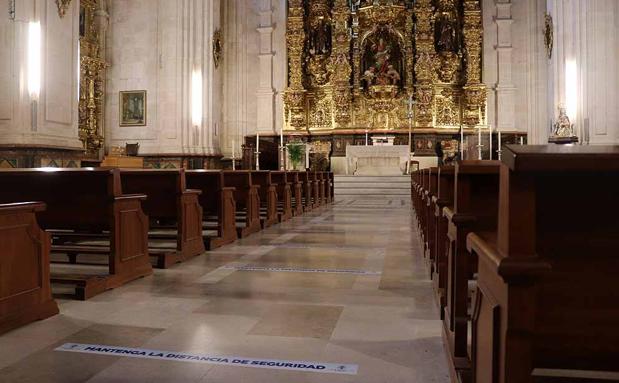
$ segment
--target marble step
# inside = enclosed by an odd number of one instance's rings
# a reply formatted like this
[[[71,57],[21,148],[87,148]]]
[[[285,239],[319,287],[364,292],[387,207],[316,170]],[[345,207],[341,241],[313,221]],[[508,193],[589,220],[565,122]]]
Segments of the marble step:
[[[339,175],[335,175],[334,178],[335,183],[342,182],[358,182],[365,183],[369,182],[374,183],[390,182],[393,183],[406,183],[410,184],[410,176],[359,176]]]
[[[335,196],[348,196],[363,195],[402,196],[410,196],[410,190],[402,189],[392,189],[370,188],[365,188],[361,189],[335,189]]]
[[[403,189],[410,190],[411,187],[409,182],[402,183],[400,182],[386,182],[382,183],[366,182],[353,182],[344,181],[340,182],[336,182],[335,187],[336,189],[355,188],[386,188]]]

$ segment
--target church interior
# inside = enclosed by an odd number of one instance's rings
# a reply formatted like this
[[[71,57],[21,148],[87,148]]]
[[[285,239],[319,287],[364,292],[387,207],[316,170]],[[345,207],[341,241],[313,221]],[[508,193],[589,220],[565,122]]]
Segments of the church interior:
[[[619,382],[619,36],[619,1],[611,0],[0,0],[0,382],[119,382],[590,383]]]

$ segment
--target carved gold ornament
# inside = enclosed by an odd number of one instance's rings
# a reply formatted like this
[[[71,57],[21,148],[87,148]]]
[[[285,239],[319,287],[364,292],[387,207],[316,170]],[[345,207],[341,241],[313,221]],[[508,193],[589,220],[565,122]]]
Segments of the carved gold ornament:
[[[58,8],[58,13],[60,18],[62,18],[65,16],[66,12],[70,5],[71,1],[72,0],[55,0]]]
[[[544,41],[548,57],[550,60],[552,57],[554,41],[554,30],[553,19],[551,15],[545,12],[545,20],[544,37]]]
[[[222,59],[223,49],[223,45],[222,32],[220,28],[214,31],[212,43],[213,59],[216,70],[218,68]]]

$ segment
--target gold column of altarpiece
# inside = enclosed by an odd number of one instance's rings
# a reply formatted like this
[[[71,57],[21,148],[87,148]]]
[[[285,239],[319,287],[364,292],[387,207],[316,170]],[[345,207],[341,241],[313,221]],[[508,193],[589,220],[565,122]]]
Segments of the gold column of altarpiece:
[[[412,94],[415,102],[414,131],[432,133],[459,129],[461,123],[470,127],[482,124],[485,118],[486,88],[481,81],[482,25],[480,0],[289,0],[286,37],[288,54],[288,86],[285,93],[286,130],[290,133],[317,132],[341,132],[361,129],[403,131],[408,131],[408,99]]]
[[[87,154],[92,157],[97,157],[104,143],[103,130],[103,117],[105,90],[104,78],[107,65],[102,58],[101,45],[98,27],[94,17],[97,7],[97,0],[80,0],[80,93],[78,111],[79,109],[79,137]]]

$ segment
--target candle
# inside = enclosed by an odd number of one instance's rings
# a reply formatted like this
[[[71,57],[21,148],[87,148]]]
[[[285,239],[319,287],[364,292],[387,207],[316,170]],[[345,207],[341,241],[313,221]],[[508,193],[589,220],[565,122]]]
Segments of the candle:
[[[368,131],[366,128],[365,133],[365,146],[368,146]]]
[[[236,140],[232,139],[232,157],[234,160],[235,156],[235,141]]]
[[[498,150],[500,151],[502,150],[501,135],[501,131],[498,131]]]
[[[413,106],[413,96],[412,93],[409,97],[408,104],[408,108],[409,112],[413,113],[412,112]]]
[[[256,132],[256,152],[260,151],[259,150],[259,134],[260,133]]]
[[[488,125],[489,131],[489,154],[490,152],[489,159],[492,160],[493,158],[493,148],[492,131],[492,126],[490,125]]]
[[[481,142],[482,138],[481,131],[481,125],[478,129],[478,160],[481,160],[482,158],[482,146]]]
[[[235,141],[236,140],[232,139],[232,170],[236,170],[235,167],[235,158],[236,160],[235,153]]]
[[[522,135],[520,138],[520,145],[524,145],[524,138]]]
[[[462,161],[464,158],[464,133],[462,123],[460,126],[460,155]]]
[[[309,153],[309,146],[307,143],[305,146],[305,169],[309,169],[310,168]]]

